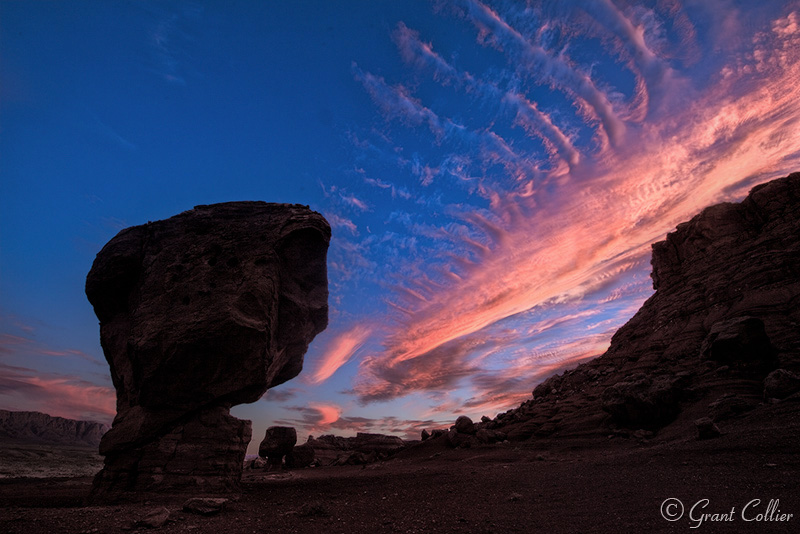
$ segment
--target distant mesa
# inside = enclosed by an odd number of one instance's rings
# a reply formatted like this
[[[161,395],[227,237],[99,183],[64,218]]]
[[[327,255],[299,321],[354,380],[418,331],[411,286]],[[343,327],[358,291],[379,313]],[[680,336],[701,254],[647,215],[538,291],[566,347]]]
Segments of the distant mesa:
[[[16,411],[0,410],[0,440],[12,440],[20,442],[82,447],[97,447],[105,433],[109,429],[108,425],[91,421],[74,420],[31,411]]]
[[[112,426],[99,445],[106,465],[95,480],[93,494],[99,496],[129,491],[169,491],[191,488],[208,493],[239,489],[245,452],[251,437],[251,423],[230,416],[231,406],[256,401],[270,388],[293,378],[301,371],[305,352],[312,339],[327,326],[328,304],[326,257],[331,231],[326,219],[306,206],[257,202],[232,202],[201,206],[167,219],[123,230],[101,249],[86,279],[86,293],[100,321],[101,342],[117,394],[117,414]]]

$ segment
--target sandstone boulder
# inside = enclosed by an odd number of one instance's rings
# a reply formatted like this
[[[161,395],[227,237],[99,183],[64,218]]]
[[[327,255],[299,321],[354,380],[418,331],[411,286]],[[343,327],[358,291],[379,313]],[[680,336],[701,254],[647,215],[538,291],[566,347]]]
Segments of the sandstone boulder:
[[[764,385],[764,397],[768,399],[774,398],[777,399],[784,399],[800,391],[800,376],[785,369],[777,369],[771,373],[765,378]]]
[[[408,443],[398,437],[373,433],[357,433],[356,437],[344,437],[332,435],[323,435],[316,439],[310,436],[307,442],[314,449],[316,458],[323,465],[328,465],[338,462],[346,461],[354,452],[362,453],[364,459],[381,459],[404,449]],[[353,457],[353,461],[360,461],[362,457],[357,455]]]
[[[217,514],[224,510],[229,500],[225,498],[194,497],[196,498],[191,498],[184,502],[182,509],[185,512],[206,516],[212,516]]]
[[[720,436],[721,432],[715,423],[708,416],[695,421],[695,425],[697,430],[697,437],[699,440],[712,439]]]
[[[475,434],[476,430],[473,421],[467,416],[462,415],[457,418],[454,427],[457,432],[464,434]]]
[[[245,451],[251,436],[250,423],[229,416],[230,406],[257,401],[266,390],[299,374],[308,344],[327,324],[327,285],[326,256],[331,230],[324,218],[304,206],[255,202],[231,202],[195,208],[168,219],[123,230],[100,251],[86,279],[86,293],[100,321],[101,342],[117,394],[117,415],[110,431],[103,437],[99,450],[105,457],[105,467],[95,480],[94,495],[130,490],[157,490],[199,487],[208,492],[238,489]]]
[[[259,456],[267,459],[270,467],[281,467],[284,456],[291,453],[297,441],[297,436],[296,431],[293,427],[273,426],[267,429],[264,437],[259,446]]]
[[[313,448],[310,444],[306,443],[294,447],[290,453],[286,456],[286,466],[290,468],[302,468],[310,466],[314,462],[315,456],[315,452]]]
[[[612,416],[618,423],[631,428],[653,428],[671,420],[676,416],[679,410],[679,398],[680,392],[677,381],[665,376],[652,380],[644,375],[637,375],[628,380],[617,383],[609,387],[603,392],[602,401],[602,408]]]

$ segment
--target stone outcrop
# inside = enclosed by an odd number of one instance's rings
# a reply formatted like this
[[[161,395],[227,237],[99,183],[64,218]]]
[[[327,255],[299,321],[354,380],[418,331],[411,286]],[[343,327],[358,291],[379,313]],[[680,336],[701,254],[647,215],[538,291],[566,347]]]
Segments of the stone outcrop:
[[[325,435],[315,438],[310,435],[306,443],[314,449],[316,458],[322,465],[341,464],[351,464],[358,465],[379,460],[404,449],[408,443],[399,437],[372,433],[357,433],[356,437],[344,437],[332,435]]]
[[[327,324],[327,285],[326,256],[331,229],[323,217],[304,206],[258,202],[231,202],[194,208],[171,218],[123,230],[100,251],[86,279],[86,293],[100,321],[101,342],[117,393],[117,417],[99,446],[106,465],[95,481],[94,495],[127,490],[170,490],[191,487],[208,492],[238,489],[245,451],[251,437],[250,423],[230,416],[230,406],[257,401],[266,390],[299,374],[308,344]]]
[[[4,438],[29,442],[74,446],[97,447],[102,437],[108,430],[109,426],[98,422],[75,420],[51,416],[40,412],[0,410],[0,438]]]
[[[764,397],[767,399],[783,399],[793,395],[800,391],[800,375],[791,372],[784,369],[776,369],[765,378],[764,385]]]
[[[302,468],[310,466],[315,461],[315,451],[311,445],[307,443],[294,446],[291,452],[286,457],[286,467],[291,468]]]
[[[261,442],[259,448],[259,456],[268,460],[268,463],[271,468],[280,468],[283,462],[284,457],[291,453],[297,441],[297,434],[295,429],[291,427],[277,426],[272,426],[266,430],[264,439]]]
[[[606,440],[610,436],[659,436],[664,431],[671,435],[701,433],[704,438],[716,432],[703,417],[715,423],[741,417],[778,393],[782,398],[794,391],[794,379],[800,368],[800,172],[756,187],[741,203],[726,203],[709,207],[652,247],[653,284],[656,291],[612,339],[609,349],[602,356],[546,380],[535,388],[532,399],[494,419],[494,427],[507,432],[510,440],[538,439],[579,440]],[[701,418],[701,429],[695,430],[693,423]]]

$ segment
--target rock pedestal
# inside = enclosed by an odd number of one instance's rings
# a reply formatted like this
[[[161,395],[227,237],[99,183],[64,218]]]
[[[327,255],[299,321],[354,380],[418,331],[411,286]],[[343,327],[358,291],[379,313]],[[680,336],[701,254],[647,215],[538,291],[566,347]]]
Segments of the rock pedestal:
[[[106,465],[94,482],[95,496],[123,491],[161,491],[187,488],[208,492],[238,489],[245,452],[251,436],[250,422],[233,418],[229,412],[232,405],[257,401],[266,390],[299,374],[309,342],[327,326],[327,283],[326,256],[331,229],[323,217],[304,206],[255,202],[234,202],[194,208],[169,219],[123,230],[100,251],[87,277],[86,293],[100,321],[101,341],[117,394],[117,415],[110,431],[103,438],[99,448]]]

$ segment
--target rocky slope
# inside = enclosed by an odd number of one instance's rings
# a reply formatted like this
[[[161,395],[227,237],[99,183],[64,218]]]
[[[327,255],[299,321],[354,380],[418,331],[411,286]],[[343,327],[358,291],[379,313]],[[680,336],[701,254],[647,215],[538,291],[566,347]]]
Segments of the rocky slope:
[[[295,377],[302,369],[304,353],[312,339],[327,326],[328,298],[326,258],[331,229],[323,217],[306,206],[257,202],[231,202],[198,207],[173,217],[120,231],[99,253],[86,279],[86,293],[100,321],[101,342],[117,394],[117,417],[99,447],[106,466],[95,481],[95,494],[194,487],[207,491],[225,491],[239,488],[245,451],[251,437],[251,423],[231,417],[230,406],[257,401],[269,388]]]
[[[519,407],[474,426],[503,432],[512,441],[535,439],[561,447],[590,447],[613,437],[633,438],[638,441],[684,438],[706,428],[702,437],[712,437],[725,430],[728,421],[744,416],[759,405],[800,398],[800,241],[800,172],[754,188],[742,203],[726,203],[710,207],[653,245],[652,274],[655,292],[630,321],[616,332],[605,355],[549,379],[534,389],[533,398]]]
[[[41,412],[0,410],[0,440],[9,440],[45,444],[76,446],[97,447],[102,437],[109,428],[108,425],[90,421],[82,421],[50,416]]]

